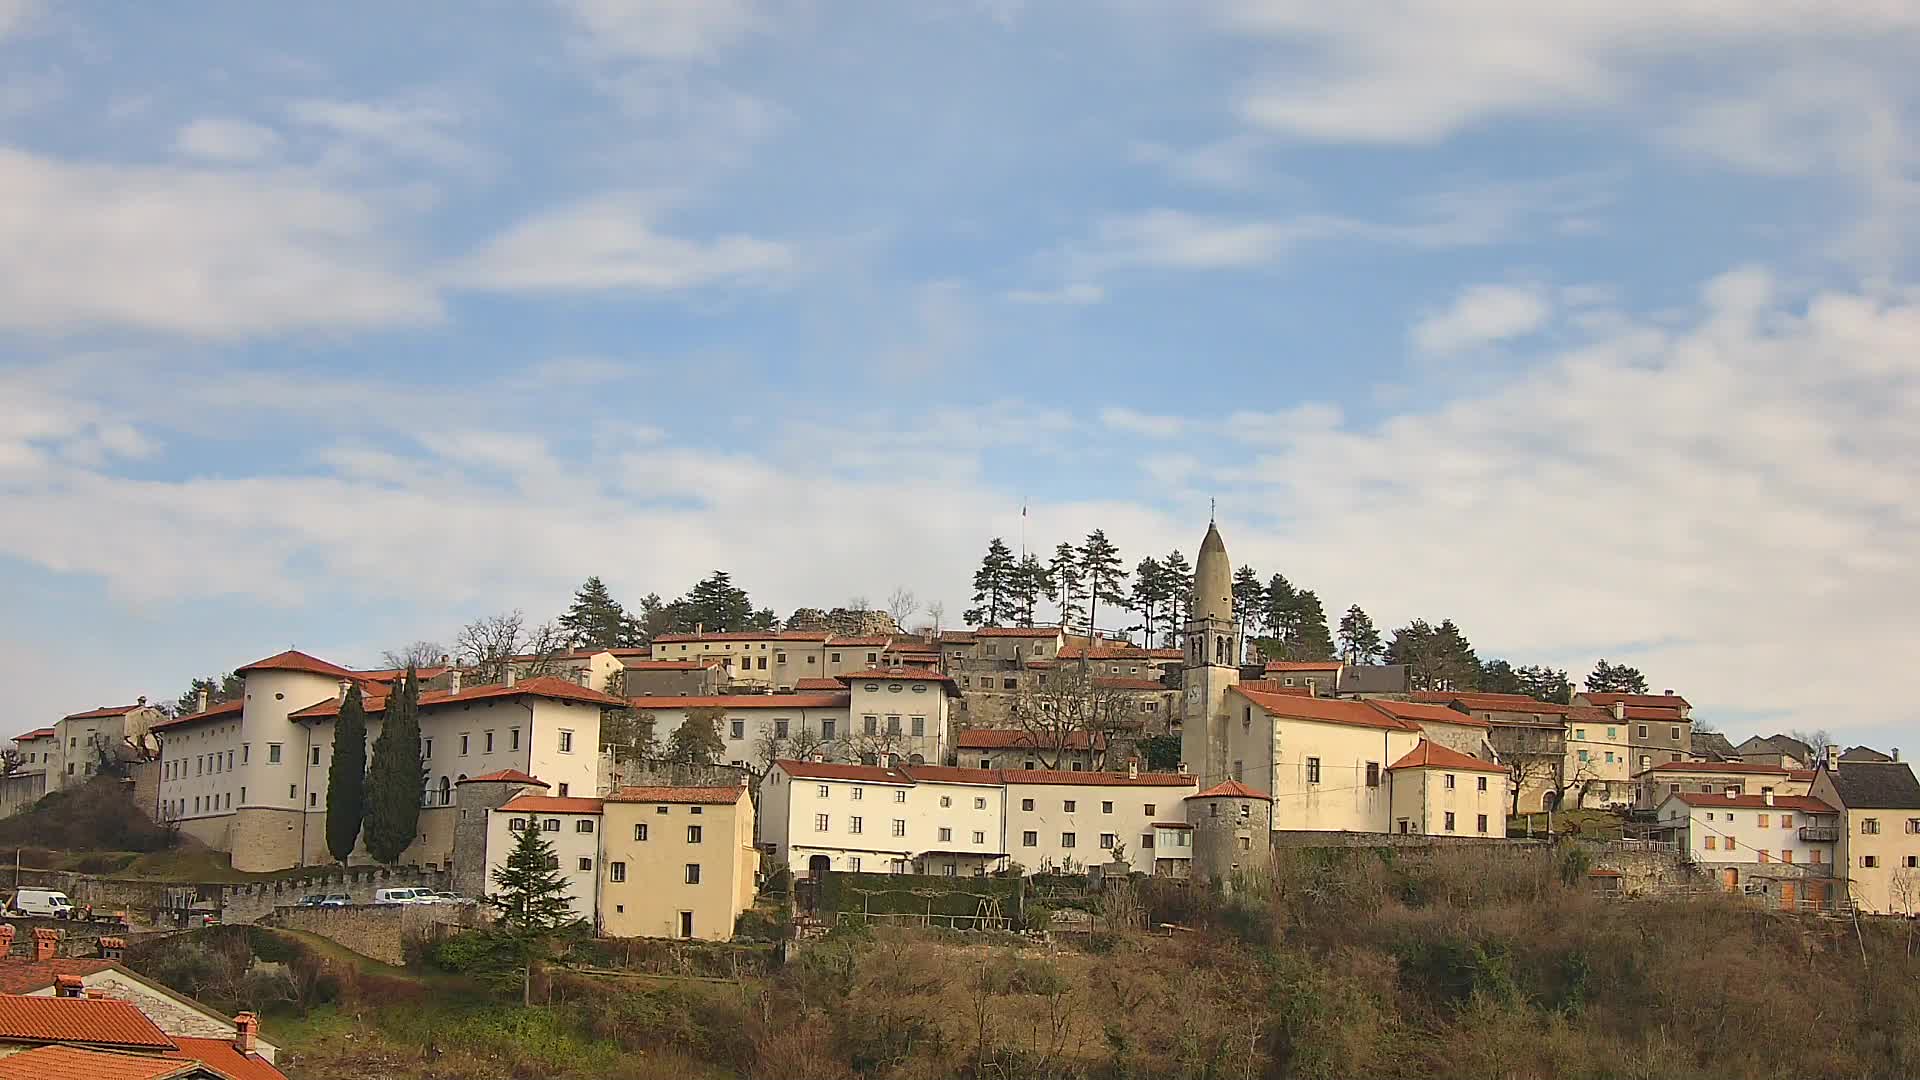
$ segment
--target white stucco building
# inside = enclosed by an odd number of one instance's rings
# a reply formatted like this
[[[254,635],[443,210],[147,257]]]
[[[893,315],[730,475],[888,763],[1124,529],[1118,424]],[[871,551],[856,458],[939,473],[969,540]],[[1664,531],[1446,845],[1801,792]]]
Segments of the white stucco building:
[[[597,926],[602,835],[603,799],[522,794],[499,807],[489,817],[486,847],[488,893],[494,892],[494,873],[506,864],[522,830],[535,829],[553,846],[559,872],[564,876],[573,912],[579,918]]]

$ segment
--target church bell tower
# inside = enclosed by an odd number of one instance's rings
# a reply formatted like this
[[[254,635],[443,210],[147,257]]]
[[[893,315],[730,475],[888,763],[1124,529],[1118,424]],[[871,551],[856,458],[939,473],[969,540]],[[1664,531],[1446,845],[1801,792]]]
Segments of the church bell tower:
[[[1211,520],[1196,562],[1189,617],[1184,627],[1185,653],[1184,657],[1181,756],[1187,771],[1197,777],[1200,791],[1227,780],[1227,743],[1226,690],[1239,682],[1240,640],[1233,612],[1231,563],[1217,528]]]

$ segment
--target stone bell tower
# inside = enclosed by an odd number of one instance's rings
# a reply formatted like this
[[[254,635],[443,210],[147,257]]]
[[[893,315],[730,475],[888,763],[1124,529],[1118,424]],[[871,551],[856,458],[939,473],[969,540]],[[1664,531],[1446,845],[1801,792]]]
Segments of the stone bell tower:
[[[1233,613],[1231,563],[1216,525],[1210,522],[1196,562],[1189,618],[1184,627],[1185,652],[1183,678],[1182,731],[1181,758],[1188,772],[1196,776],[1200,791],[1231,778],[1227,775],[1226,689],[1239,682],[1239,636]]]

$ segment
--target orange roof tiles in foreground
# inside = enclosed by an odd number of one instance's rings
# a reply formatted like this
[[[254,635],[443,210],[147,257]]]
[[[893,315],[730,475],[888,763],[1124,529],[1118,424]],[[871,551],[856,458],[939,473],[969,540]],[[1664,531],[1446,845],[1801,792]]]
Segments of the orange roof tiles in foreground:
[[[19,742],[43,738],[51,738],[55,733],[52,727],[36,729],[15,737],[12,741]]]
[[[0,961],[0,994],[25,995],[53,986],[59,976],[74,976],[83,978],[116,967],[115,961],[97,958],[57,958],[47,961],[37,961],[21,958],[7,958]]]
[[[1239,781],[1230,779],[1187,798],[1192,799],[1223,797],[1258,799],[1271,802],[1272,798],[1267,794],[1251,788]]]
[[[1429,741],[1422,739],[1414,749],[1390,765],[1389,769],[1415,769],[1422,768],[1445,769],[1506,774],[1508,769],[1494,763],[1481,760]]]
[[[501,811],[536,813],[596,814],[602,813],[603,800],[598,798],[533,795],[523,794],[515,797],[500,807]]]
[[[0,1041],[24,1042],[68,1042],[96,1046],[154,1050],[173,1049],[176,1044],[133,1004],[117,999],[72,998],[0,995]]]
[[[234,1080],[287,1080],[286,1075],[259,1054],[243,1054],[227,1039],[184,1037],[175,1037],[181,1049],[166,1053],[165,1057],[203,1063],[217,1072]]]
[[[198,1059],[96,1050],[64,1045],[48,1045],[0,1059],[0,1080],[170,1080],[204,1073]],[[270,1076],[284,1078],[276,1069]]]
[[[618,789],[606,798],[606,802],[631,803],[657,803],[711,805],[731,805],[739,802],[745,787],[708,786],[694,787],[638,786]]]
[[[244,706],[244,699],[235,699],[213,705],[203,712],[189,714],[154,723],[150,729],[155,731],[202,722],[237,717],[242,713]]]
[[[1361,701],[1283,695],[1233,686],[1228,688],[1273,715],[1287,718],[1389,730],[1418,731],[1417,725],[1382,712]]]

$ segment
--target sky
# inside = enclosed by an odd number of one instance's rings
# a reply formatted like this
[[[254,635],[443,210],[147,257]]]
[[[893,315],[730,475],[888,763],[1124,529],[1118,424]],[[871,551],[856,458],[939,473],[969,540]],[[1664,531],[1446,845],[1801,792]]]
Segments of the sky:
[[[956,622],[989,538],[1042,551],[1101,527],[1128,560],[1197,547],[1213,505],[1234,561],[1316,590],[1332,615],[1359,603],[1381,627],[1454,618],[1483,656],[1588,671],[1599,657],[1635,665],[1732,735],[1820,727],[1847,741],[1920,749],[1920,714],[1904,678],[1920,646],[1920,290],[1913,244],[1920,235],[1920,6],[1903,0],[1684,0],[1108,1],[552,0],[320,4],[76,5],[0,0],[0,680],[0,721],[23,731],[84,707],[176,695],[189,680],[294,646],[348,665],[507,608],[549,618],[590,573],[627,601],[678,594],[717,567],[778,613],[908,589]]]

